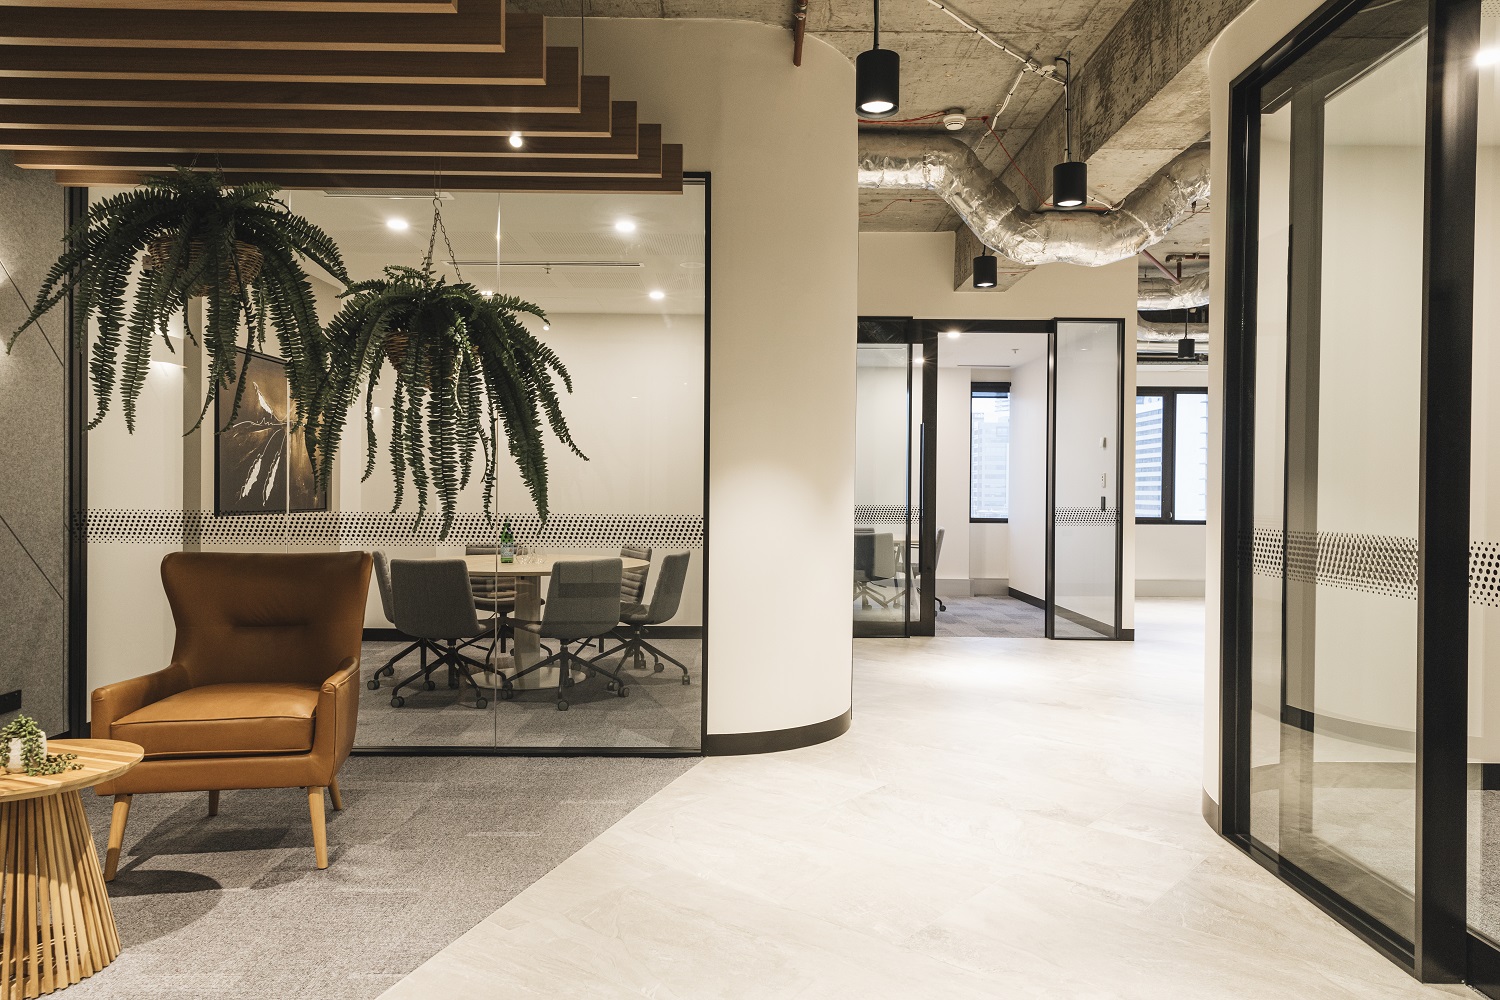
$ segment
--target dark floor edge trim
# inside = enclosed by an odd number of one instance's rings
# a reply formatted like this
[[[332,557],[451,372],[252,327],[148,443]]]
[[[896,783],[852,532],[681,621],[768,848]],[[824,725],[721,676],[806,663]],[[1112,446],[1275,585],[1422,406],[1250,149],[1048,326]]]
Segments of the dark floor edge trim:
[[[1285,703],[1282,707],[1282,723],[1309,733],[1324,734],[1354,742],[1389,749],[1415,753],[1415,732],[1335,717],[1326,714],[1320,715]]]
[[[1203,788],[1201,806],[1202,816],[1214,832],[1222,834],[1222,820],[1220,804]]]
[[[499,747],[473,746],[406,746],[362,747],[356,746],[350,750],[350,756],[387,757],[595,757],[676,758],[704,756],[702,751],[690,748],[596,747]]]
[[[1044,600],[1013,588],[1007,588],[1009,596],[1039,609],[1044,610],[1046,605]]]
[[[703,631],[702,626],[667,626],[646,626],[645,631],[646,638],[675,639],[701,639]],[[362,640],[368,642],[398,642],[411,641],[410,637],[394,628],[364,628]]]
[[[834,739],[848,731],[852,720],[852,706],[839,716],[824,722],[788,729],[755,733],[705,734],[703,752],[705,756],[722,756],[755,754],[785,751],[814,745]]]

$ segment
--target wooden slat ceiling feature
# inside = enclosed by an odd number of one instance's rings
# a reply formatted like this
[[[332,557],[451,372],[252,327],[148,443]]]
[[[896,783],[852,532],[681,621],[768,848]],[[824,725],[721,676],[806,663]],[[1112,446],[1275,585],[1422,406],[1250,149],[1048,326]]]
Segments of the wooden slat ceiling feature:
[[[247,11],[261,13],[301,12],[364,13],[417,13],[456,14],[457,0],[0,0],[0,7],[35,7],[47,9],[113,9],[134,11],[151,10],[186,11]]]
[[[504,52],[431,52],[406,50],[380,53],[378,59],[363,51],[341,49],[314,53],[298,50],[187,48],[164,49],[90,46],[0,45],[0,76],[37,78],[180,81],[385,83],[420,80],[457,84],[543,84],[545,80],[545,21],[540,15],[511,14],[506,31],[508,46]]]
[[[580,90],[585,79],[608,80],[579,77],[579,51],[572,47],[547,48],[543,84],[456,85],[401,82],[376,84],[259,82],[249,94],[241,82],[199,81],[190,87],[166,86],[155,80],[115,80],[105,89],[96,80],[0,77],[0,104],[81,106],[86,107],[253,107],[289,110],[354,111],[436,111],[484,109],[491,111],[576,112],[580,110]]]
[[[595,78],[603,83],[592,89],[585,80],[581,112],[575,115],[553,113],[468,111],[454,112],[305,112],[260,108],[153,108],[131,109],[0,105],[0,127],[21,129],[102,130],[185,132],[307,133],[334,135],[402,135],[414,137],[413,148],[423,149],[422,136],[507,135],[517,130],[525,136],[606,137],[612,134],[612,116],[615,109],[635,106],[632,102],[610,102],[607,78]]]
[[[16,150],[15,162],[40,166],[44,161],[28,154],[48,152],[55,158],[57,151],[84,151],[159,152],[173,154],[223,154],[248,153],[392,156],[411,155],[411,137],[383,135],[338,135],[278,132],[172,133],[132,130],[50,131],[0,128],[0,149]],[[618,101],[612,117],[612,134],[606,137],[540,137],[527,139],[524,148],[515,149],[499,134],[429,135],[422,140],[422,155],[430,157],[486,156],[504,158],[606,158],[635,157],[639,148],[638,135],[660,126],[637,127],[635,104]]]
[[[682,146],[662,145],[662,175],[658,177],[630,178],[527,176],[468,176],[443,174],[435,183],[434,173],[372,175],[364,174],[277,173],[273,179],[287,189],[337,190],[433,190],[435,186],[444,191],[463,190],[532,192],[627,193],[681,193],[683,180]],[[126,185],[138,183],[141,175],[134,171],[81,169],[57,172],[56,179],[61,184],[79,186],[102,185]],[[225,171],[226,182],[233,184],[267,180],[267,175]]]
[[[614,158],[539,158],[447,157],[436,159],[426,156],[386,157],[363,156],[357,157],[317,154],[229,154],[213,157],[191,154],[115,151],[52,151],[17,153],[17,165],[39,169],[66,169],[131,170],[146,173],[166,173],[178,166],[207,170],[217,163],[227,173],[262,174],[310,173],[335,174],[365,174],[422,173],[448,175],[511,177],[546,175],[561,177],[625,177],[660,176],[663,163],[659,127],[650,126],[640,129],[640,148],[635,156]]]
[[[21,168],[55,170],[60,183],[129,184],[176,167],[223,170],[229,180],[270,180],[292,188],[431,189],[436,176],[453,189],[512,191],[681,191],[682,148],[662,142],[662,128],[638,122],[634,103],[612,101],[608,77],[583,77],[578,49],[546,47],[544,18],[505,10],[505,0],[456,0],[457,7],[423,13],[351,12],[323,4],[281,9],[241,5],[171,10],[165,0],[95,10],[93,0],[27,4],[0,0],[0,145]],[[512,132],[524,137],[520,149],[509,145]]]
[[[97,47],[259,49],[333,51],[503,52],[505,48],[505,0],[465,0],[456,10],[449,3],[422,13],[384,12],[368,13],[356,18],[341,13],[307,6],[279,11],[276,17],[264,17],[264,11],[227,9],[217,5],[210,10],[89,9],[90,4],[10,7],[0,18],[0,44],[13,45]]]

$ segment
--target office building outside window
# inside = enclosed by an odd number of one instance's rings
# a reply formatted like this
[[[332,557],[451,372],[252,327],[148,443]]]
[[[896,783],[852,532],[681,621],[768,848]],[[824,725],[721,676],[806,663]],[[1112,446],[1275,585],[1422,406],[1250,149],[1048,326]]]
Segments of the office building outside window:
[[[1206,388],[1139,388],[1136,399],[1136,518],[1139,523],[1205,523],[1207,510],[1208,406]]]
[[[977,382],[971,385],[971,477],[970,520],[980,522],[1007,521],[1009,513],[1009,442],[1010,416],[1009,383]]]

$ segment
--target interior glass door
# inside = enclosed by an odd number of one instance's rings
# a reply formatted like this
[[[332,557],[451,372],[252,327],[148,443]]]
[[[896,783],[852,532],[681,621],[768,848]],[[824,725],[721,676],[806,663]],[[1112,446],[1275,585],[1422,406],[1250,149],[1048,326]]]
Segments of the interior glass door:
[[[1121,637],[1122,595],[1121,437],[1122,433],[1123,324],[1118,320],[1058,320],[1053,344],[1051,400],[1052,414],[1049,459],[1047,585],[1045,619],[1046,638],[1069,639],[1113,639]]]
[[[1251,682],[1249,831],[1255,847],[1334,898],[1393,953],[1410,955],[1415,932],[1417,825],[1418,558],[1422,406],[1424,138],[1427,91],[1426,2],[1397,0],[1366,7],[1259,89],[1260,150],[1253,467],[1253,564],[1250,593]]]

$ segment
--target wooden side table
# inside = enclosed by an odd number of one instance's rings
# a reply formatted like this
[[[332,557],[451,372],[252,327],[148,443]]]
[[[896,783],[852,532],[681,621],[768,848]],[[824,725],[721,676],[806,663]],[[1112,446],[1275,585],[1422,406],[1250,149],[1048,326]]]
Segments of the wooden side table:
[[[93,840],[78,791],[118,776],[142,760],[143,749],[133,743],[105,740],[57,740],[48,742],[48,753],[75,753],[82,768],[50,776],[0,775],[0,857],[3,861],[0,895],[4,931],[0,931],[0,966],[4,971],[0,1000],[36,997],[73,984],[105,968],[120,952],[120,943]]]

